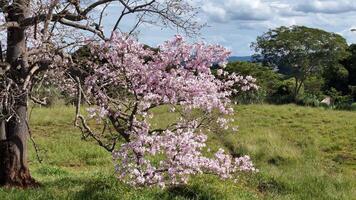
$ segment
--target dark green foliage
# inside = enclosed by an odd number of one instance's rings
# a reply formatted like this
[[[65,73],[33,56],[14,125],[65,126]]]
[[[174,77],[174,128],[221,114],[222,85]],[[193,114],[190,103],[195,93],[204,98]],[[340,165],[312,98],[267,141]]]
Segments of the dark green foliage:
[[[292,79],[286,79],[288,80],[281,81],[277,86],[278,88],[271,94],[267,100],[271,103],[282,104],[290,103],[294,101],[293,92],[294,84],[294,80]]]
[[[315,76],[311,76],[306,79],[304,85],[304,93],[311,94],[319,97],[323,95],[323,88],[325,84],[325,81],[323,77],[321,76],[313,75]]]
[[[343,66],[339,64],[335,64],[335,65],[329,67],[324,70],[323,75],[325,82],[323,90],[326,91],[330,90],[332,88],[336,89],[338,91],[342,92],[343,94],[347,94],[349,91],[348,85],[349,81],[348,79],[349,77],[349,73],[347,69]]]
[[[331,88],[329,92],[327,93],[333,100],[333,106],[335,109],[346,110],[351,110],[352,108],[353,99],[352,96],[348,95],[343,95],[342,92],[339,91],[334,88]]]
[[[318,97],[319,96],[313,95],[315,94],[306,93],[305,94],[298,98],[297,104],[307,106],[317,107],[320,106],[320,101]]]
[[[350,96],[353,97],[353,101],[356,102],[356,86],[350,86],[352,85],[349,86],[350,92]]]
[[[248,92],[241,93],[233,98],[233,99],[236,103],[243,104],[260,104],[265,102],[267,97],[267,93],[265,89],[264,88],[260,88],[258,91]]]
[[[257,83],[260,87],[265,88],[269,88],[269,90],[277,89],[274,87],[279,83],[281,79],[281,75],[274,71],[258,63],[242,62],[232,62],[234,63],[229,63],[226,68],[226,72],[227,71],[231,73],[234,72],[245,76],[250,75],[257,79]]]
[[[257,41],[251,45],[256,51],[255,58],[261,61],[264,65],[279,69],[280,73],[296,78],[293,91],[293,95],[296,101],[298,96],[298,95],[307,78],[313,75],[322,74],[325,70],[327,75],[331,75],[332,73],[339,72],[338,80],[341,78],[345,78],[345,71],[339,64],[339,60],[345,58],[348,54],[347,50],[348,46],[344,38],[337,34],[327,32],[319,29],[315,29],[302,26],[297,26],[285,27],[283,26],[269,31],[257,38]],[[328,76],[331,82],[331,77],[332,76]]]
[[[351,55],[346,59],[342,61],[342,62],[347,70],[348,70],[349,76],[349,85],[351,85],[356,86],[356,44],[352,44],[348,49]]]
[[[356,103],[352,103],[354,104],[351,104],[350,110],[355,111],[356,111]]]
[[[345,59],[341,62],[344,66],[346,69],[348,73],[348,78],[347,82],[349,94],[354,98],[354,101],[356,101],[356,44],[352,44],[348,49],[350,56]]]
[[[245,76],[250,75],[257,79],[257,85],[260,87],[258,91],[240,94],[234,98],[240,103],[261,103],[266,101],[272,95],[277,91],[282,79],[282,75],[281,75],[274,71],[266,67],[265,67],[258,63],[242,62],[232,62],[227,65],[226,70],[230,73],[236,73]]]

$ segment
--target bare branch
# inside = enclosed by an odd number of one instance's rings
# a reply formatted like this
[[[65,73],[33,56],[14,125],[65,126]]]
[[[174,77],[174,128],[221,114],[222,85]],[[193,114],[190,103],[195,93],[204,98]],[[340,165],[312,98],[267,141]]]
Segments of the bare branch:
[[[33,137],[31,130],[29,126],[28,120],[26,118],[26,124],[29,134],[30,139],[34,147],[35,151],[36,157],[39,163],[42,163],[43,160],[40,158],[39,153],[39,148]]]
[[[83,134],[87,134],[87,136],[83,138],[85,138],[88,136],[89,136],[97,142],[99,146],[103,147],[105,149],[110,152],[112,152],[114,149],[116,145],[116,139],[114,139],[112,144],[110,145],[106,145],[96,136],[97,134],[93,131],[91,129],[87,123],[84,117],[80,114],[81,100],[82,94],[82,90],[79,78],[77,77],[76,76],[77,86],[77,98],[76,111],[76,115],[74,123],[74,125],[80,129]],[[105,127],[104,130],[102,131],[105,131]]]
[[[97,35],[104,40],[107,40],[104,35],[103,31],[99,30],[89,26],[90,25],[85,25],[71,21],[65,19],[61,19],[60,18],[59,23],[76,28],[84,30],[89,31]]]
[[[30,95],[30,99],[35,103],[43,106],[47,106],[48,105],[47,98],[48,97],[43,98],[42,100],[35,97],[31,94]]]

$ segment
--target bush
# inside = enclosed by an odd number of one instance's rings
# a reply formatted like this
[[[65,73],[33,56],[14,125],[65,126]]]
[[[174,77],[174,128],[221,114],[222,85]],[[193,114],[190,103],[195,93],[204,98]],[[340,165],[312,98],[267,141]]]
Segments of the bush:
[[[356,102],[356,86],[352,86],[350,85],[349,87],[352,98],[353,96],[353,101]]]
[[[302,97],[299,97],[297,103],[297,104],[307,106],[318,107],[320,106],[320,102],[318,96],[317,96],[313,94],[305,93],[307,94],[302,95]]]
[[[343,96],[341,92],[337,91],[335,88],[331,88],[331,90],[327,92],[330,97],[334,100],[334,103],[332,107],[335,109],[344,110],[351,110],[352,108],[353,98],[351,95],[347,95]]]
[[[245,92],[238,95],[234,97],[234,101],[237,103],[242,104],[260,104],[264,103],[265,100],[267,95],[266,91],[262,88],[259,89],[259,90],[251,92]]]
[[[269,103],[284,104],[291,103],[294,101],[293,92],[294,84],[294,80],[292,79],[287,79],[279,84],[277,90],[268,97],[268,101]]]
[[[356,111],[356,103],[352,103],[354,104],[351,104],[351,109],[352,111]]]
[[[348,96],[339,96],[336,100],[335,98],[335,103],[334,105],[335,109],[344,110],[350,110],[352,109],[352,105],[353,99],[351,96],[347,95]]]
[[[322,95],[322,89],[325,83],[324,84],[325,80],[320,77],[316,76],[311,76],[306,79],[304,85],[304,92],[309,94],[306,95],[309,97],[311,96],[309,95],[313,95],[318,96]]]

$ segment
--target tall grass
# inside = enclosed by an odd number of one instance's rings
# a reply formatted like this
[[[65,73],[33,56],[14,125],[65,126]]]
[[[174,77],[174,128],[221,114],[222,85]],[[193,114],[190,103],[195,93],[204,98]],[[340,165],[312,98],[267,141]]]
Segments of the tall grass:
[[[193,177],[189,185],[161,190],[157,188],[133,188],[122,183],[115,178],[110,155],[101,148],[90,142],[82,141],[80,134],[72,125],[73,119],[73,108],[69,107],[39,108],[34,109],[31,116],[31,123],[33,136],[40,147],[40,156],[44,159],[43,163],[39,164],[34,153],[33,147],[30,148],[30,166],[32,175],[42,184],[41,188],[28,190],[8,189],[0,189],[0,199],[118,199],[290,199],[356,199],[356,112],[348,112],[299,107],[292,105],[280,106],[260,105],[236,106],[235,124],[239,126],[239,132],[221,131],[210,135],[209,146],[213,149],[217,149],[220,145],[234,155],[250,155],[260,170],[259,174],[249,175],[239,175],[237,184],[229,180],[219,180],[215,176],[207,175]],[[153,122],[157,127],[175,118],[163,108],[156,111],[157,119]]]

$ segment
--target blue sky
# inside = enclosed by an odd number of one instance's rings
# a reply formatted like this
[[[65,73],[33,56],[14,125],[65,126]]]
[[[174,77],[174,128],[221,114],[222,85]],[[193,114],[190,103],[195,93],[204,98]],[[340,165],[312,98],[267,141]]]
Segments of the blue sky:
[[[234,55],[243,56],[250,55],[254,52],[250,49],[250,44],[260,35],[269,29],[281,26],[300,25],[323,29],[331,32],[335,32],[340,34],[347,39],[348,43],[356,43],[356,33],[350,31],[351,28],[356,28],[356,0],[258,0],[191,0],[200,10],[199,21],[208,24],[201,32],[201,36],[191,40],[203,40],[209,43],[220,44],[230,49]],[[169,30],[147,25],[140,27],[140,32],[138,37],[140,41],[152,45],[156,45],[174,36],[177,32],[173,30]],[[129,29],[132,25],[133,19],[127,18],[120,27],[124,30]],[[110,10],[110,18],[115,19],[115,15],[120,14],[113,6]],[[114,23],[113,20],[107,20],[108,25]]]

